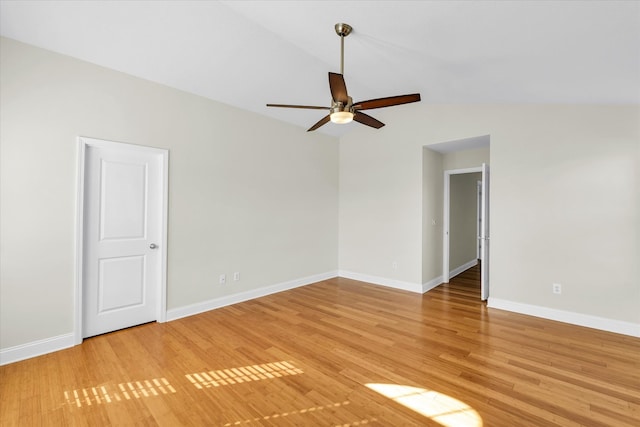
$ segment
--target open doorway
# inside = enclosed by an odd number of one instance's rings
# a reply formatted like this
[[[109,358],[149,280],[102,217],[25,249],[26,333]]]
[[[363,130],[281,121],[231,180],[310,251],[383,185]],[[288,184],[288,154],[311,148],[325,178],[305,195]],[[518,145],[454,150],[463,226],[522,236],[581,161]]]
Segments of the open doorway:
[[[450,278],[478,264],[478,260],[483,260],[481,267],[481,299],[486,300],[489,295],[489,166],[483,163],[481,167],[449,170],[444,171],[443,214],[443,282],[448,283]],[[478,193],[478,177],[480,184],[480,189]]]
[[[443,232],[444,236],[443,245],[448,245],[448,254],[443,251],[443,281],[447,282],[449,278],[453,277],[477,264],[481,256],[478,245],[479,241],[480,231],[478,227],[481,220],[478,207],[478,193],[477,184],[481,179],[481,168],[470,168],[458,170],[445,171],[443,183],[449,182],[448,189],[444,185],[443,198]],[[448,268],[444,268],[444,262],[448,262]]]
[[[485,287],[482,294],[484,301],[488,296],[489,286],[488,229],[482,235],[478,220],[478,211],[486,210],[488,215],[489,203],[488,192],[490,153],[490,135],[484,135],[470,138],[448,141],[424,146],[423,155],[423,254],[422,258],[423,288],[426,291],[442,283],[448,283],[450,278],[470,268],[479,268],[483,264],[480,260],[486,256]],[[451,194],[443,191],[446,183],[447,191],[451,191],[451,178],[468,173],[471,177],[468,182],[468,202],[460,208],[470,216],[466,227],[468,250],[460,256],[454,255],[451,259],[450,246],[449,233],[460,231],[464,234],[464,230],[451,229],[449,221]],[[478,205],[478,181],[485,182],[487,187],[485,204]],[[481,179],[484,164],[486,179]],[[490,221],[482,221],[488,226]],[[487,255],[482,254],[483,249]]]

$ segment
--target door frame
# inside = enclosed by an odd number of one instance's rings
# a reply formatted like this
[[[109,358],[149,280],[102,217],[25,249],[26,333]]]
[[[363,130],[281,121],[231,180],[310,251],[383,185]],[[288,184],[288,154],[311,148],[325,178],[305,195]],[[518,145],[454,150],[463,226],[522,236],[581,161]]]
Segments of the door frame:
[[[477,181],[476,195],[476,199],[477,204],[476,209],[476,232],[477,240],[476,251],[478,260],[482,261],[481,240],[482,231],[481,228],[484,220],[482,210],[482,179]]]
[[[161,156],[162,162],[162,175],[161,180],[162,192],[161,196],[162,202],[161,234],[160,255],[161,270],[156,311],[156,322],[166,322],[167,268],[167,240],[168,218],[168,172],[169,150],[156,148],[79,136],[77,140],[77,166],[76,189],[76,232],[74,310],[74,324],[73,333],[74,345],[82,344],[83,339],[82,335],[83,321],[82,311],[84,283],[83,279],[84,255],[85,177],[85,167],[87,147],[105,148],[140,151]]]
[[[490,202],[490,168],[489,164],[483,163],[482,166],[482,215],[483,221],[481,229],[481,249],[482,253],[481,276],[480,280],[481,284],[481,300],[484,301],[488,300],[490,287]]]
[[[482,172],[482,167],[446,170],[444,172],[444,184],[443,207],[443,254],[442,279],[443,283],[449,283],[450,275],[450,238],[449,234],[450,224],[450,179],[452,175]]]

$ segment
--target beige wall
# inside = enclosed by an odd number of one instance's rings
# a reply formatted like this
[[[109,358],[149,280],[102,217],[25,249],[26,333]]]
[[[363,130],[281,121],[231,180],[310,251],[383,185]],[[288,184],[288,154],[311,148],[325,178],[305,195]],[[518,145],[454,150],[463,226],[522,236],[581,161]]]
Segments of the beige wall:
[[[431,105],[427,102],[378,110],[375,115],[388,125],[378,131],[356,124],[340,141],[228,106],[2,38],[0,58],[0,349],[72,332],[73,309],[76,175],[76,139],[78,135],[170,149],[168,304],[169,309],[325,272],[341,270],[417,284],[441,275],[441,214],[442,168],[479,166],[473,153],[455,159],[428,155],[422,147],[445,141],[491,135],[492,272],[490,297],[640,324],[640,286],[638,266],[640,257],[640,109],[636,106],[481,105]],[[218,274],[241,271],[242,282],[224,287],[217,285]],[[550,283],[562,283],[563,295],[552,295]]]
[[[179,91],[3,38],[0,47],[0,174],[0,349],[73,332],[77,137],[83,136],[164,148],[170,150],[169,189],[168,308],[175,308],[227,295],[337,270],[338,194],[338,140]],[[240,271],[241,281],[218,285],[218,275],[229,274]]]
[[[640,109],[636,106],[512,105],[432,105],[425,102],[382,110],[375,116],[388,125],[377,132],[361,126],[340,139],[340,269],[414,283],[432,278],[423,268],[422,261],[433,255],[423,251],[439,251],[437,240],[423,248],[423,201],[431,196],[423,190],[423,146],[481,135],[490,135],[491,193],[491,297],[527,304],[615,320],[640,324],[639,236],[640,154]],[[563,295],[552,295],[551,283],[563,284]],[[390,269],[390,262],[398,261],[398,270]]]
[[[440,284],[442,275],[443,251],[442,241],[443,237],[443,193],[444,189],[443,154],[425,148],[422,150],[423,156],[423,191],[422,224],[423,229],[422,244],[422,278],[421,283],[428,283],[435,280]]]
[[[464,169],[468,168],[481,167],[482,163],[490,164],[490,147],[483,147],[485,148],[463,150],[451,152],[449,152],[443,155],[443,170],[449,170]]]

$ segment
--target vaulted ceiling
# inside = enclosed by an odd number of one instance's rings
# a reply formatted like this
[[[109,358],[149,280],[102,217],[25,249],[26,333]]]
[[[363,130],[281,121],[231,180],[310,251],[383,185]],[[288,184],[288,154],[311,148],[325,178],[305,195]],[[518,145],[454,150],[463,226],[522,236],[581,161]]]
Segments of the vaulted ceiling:
[[[425,103],[525,103],[640,104],[640,2],[628,1],[202,1],[0,1],[0,31],[2,35],[301,126],[306,129],[324,114],[316,110],[268,109],[266,103],[330,105],[327,71],[339,72],[340,40],[333,29],[335,23],[346,22],[355,28],[345,40],[345,78],[350,94],[357,100],[420,92]],[[341,135],[353,126],[327,125],[320,129],[328,134]],[[376,110],[375,117],[385,122],[385,110]]]

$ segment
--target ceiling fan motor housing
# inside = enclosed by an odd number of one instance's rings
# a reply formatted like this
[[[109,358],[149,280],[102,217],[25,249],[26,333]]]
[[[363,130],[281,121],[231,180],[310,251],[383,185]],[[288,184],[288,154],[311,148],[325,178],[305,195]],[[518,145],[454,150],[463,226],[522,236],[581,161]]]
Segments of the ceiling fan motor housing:
[[[332,106],[330,110],[330,119],[333,123],[342,124],[351,122],[353,119],[355,114],[355,110],[353,107],[353,102],[351,97],[348,97],[348,103],[345,105],[344,103],[337,101],[332,101]]]
[[[349,95],[348,99],[348,103],[346,104],[343,103],[338,101],[334,101],[332,102],[332,106],[330,110],[330,113],[341,112],[346,112],[355,113],[353,106],[353,101],[351,97]]]

